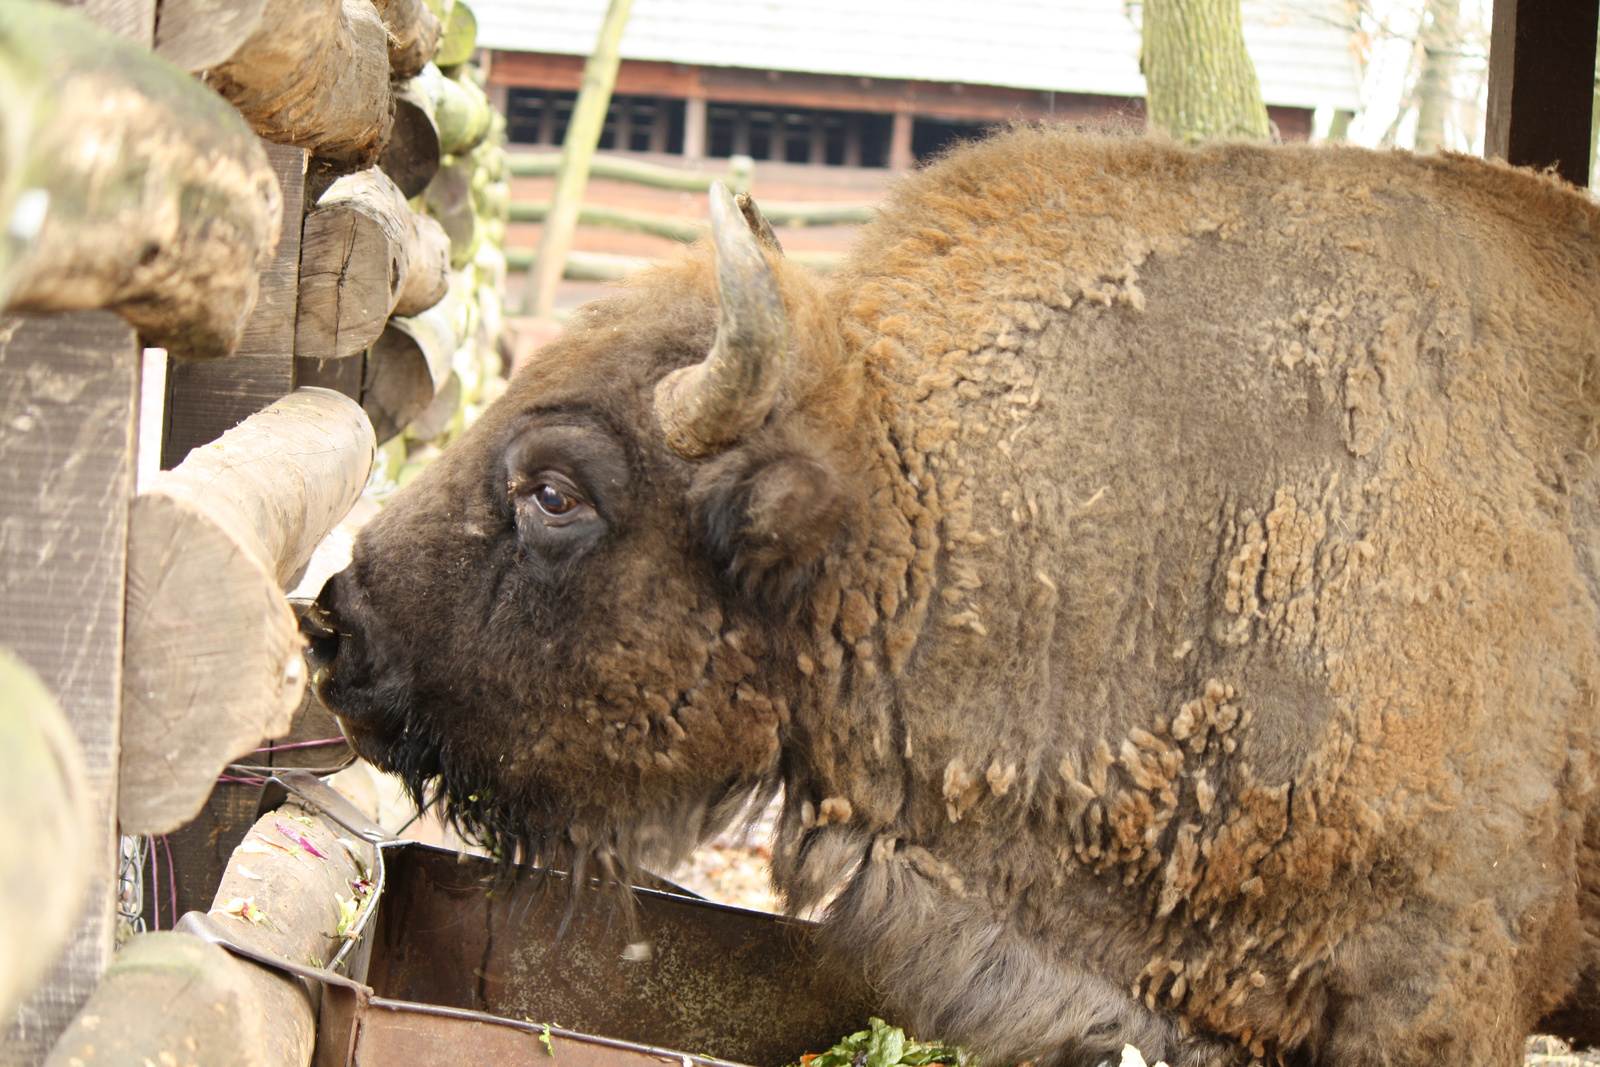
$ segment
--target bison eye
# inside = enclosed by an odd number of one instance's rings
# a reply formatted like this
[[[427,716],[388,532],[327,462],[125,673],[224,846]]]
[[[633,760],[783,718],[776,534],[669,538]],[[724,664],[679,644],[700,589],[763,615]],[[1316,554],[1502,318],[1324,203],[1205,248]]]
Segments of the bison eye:
[[[557,486],[546,483],[536,487],[532,495],[534,501],[541,511],[551,517],[559,517],[569,513],[579,506],[580,501]]]
[[[561,532],[562,538],[589,525],[588,520],[597,518],[595,508],[582,491],[565,475],[553,471],[545,470],[518,483],[514,481],[510,487],[516,499],[519,529],[526,535],[547,536]]]

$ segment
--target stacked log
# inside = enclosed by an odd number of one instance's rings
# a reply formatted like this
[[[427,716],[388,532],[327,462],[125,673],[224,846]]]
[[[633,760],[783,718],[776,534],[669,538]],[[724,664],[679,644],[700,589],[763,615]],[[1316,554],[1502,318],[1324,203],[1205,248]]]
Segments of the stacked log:
[[[124,833],[166,833],[195,817],[225,766],[267,738],[286,732],[305,689],[306,677],[297,622],[282,592],[324,536],[347,512],[367,482],[374,446],[371,428],[354,401],[331,391],[306,388],[289,395],[163,474],[135,500],[130,522],[119,817]]]
[[[389,33],[371,0],[295,0],[271,5],[271,17],[261,19],[255,30],[228,58],[207,69],[207,80],[267,140],[306,147],[318,160],[340,172],[371,167],[389,136],[391,123]]]
[[[8,142],[24,148],[0,159],[0,213],[12,221],[0,243],[0,304],[9,310],[45,312],[107,308],[120,312],[151,343],[188,358],[216,358],[234,351],[257,298],[259,274],[276,249],[282,198],[263,149],[236,113],[207,89],[126,40],[104,33],[77,15],[53,5],[21,2],[0,6],[0,73],[8,87],[5,118]]]
[[[377,339],[391,313],[415,314],[437,302],[446,289],[447,236],[435,220],[414,214],[395,184],[377,167],[340,178],[324,192],[303,222],[299,298],[293,351],[302,358],[342,359],[363,351]]]

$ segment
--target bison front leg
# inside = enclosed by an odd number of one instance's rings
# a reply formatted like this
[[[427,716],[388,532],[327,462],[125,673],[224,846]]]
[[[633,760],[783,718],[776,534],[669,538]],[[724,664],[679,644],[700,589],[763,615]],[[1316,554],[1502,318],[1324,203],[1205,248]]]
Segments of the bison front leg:
[[[1434,1067],[1439,1064],[1515,1067],[1523,1062],[1526,1036],[1573,982],[1578,942],[1575,903],[1570,893],[1526,884],[1522,902],[1535,901],[1508,919],[1502,907],[1488,897],[1453,907],[1436,902],[1415,901],[1345,944],[1331,959],[1322,1049],[1315,1061],[1338,1067]]]

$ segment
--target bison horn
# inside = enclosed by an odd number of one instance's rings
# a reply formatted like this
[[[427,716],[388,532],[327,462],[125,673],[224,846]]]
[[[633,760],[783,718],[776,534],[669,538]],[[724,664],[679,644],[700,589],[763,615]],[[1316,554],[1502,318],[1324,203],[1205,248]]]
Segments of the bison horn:
[[[788,325],[779,286],[760,244],[725,185],[715,181],[710,188],[710,209],[721,312],[717,336],[705,361],[673,372],[657,383],[654,408],[669,447],[685,458],[695,459],[716,453],[762,423],[776,399],[786,362]]]

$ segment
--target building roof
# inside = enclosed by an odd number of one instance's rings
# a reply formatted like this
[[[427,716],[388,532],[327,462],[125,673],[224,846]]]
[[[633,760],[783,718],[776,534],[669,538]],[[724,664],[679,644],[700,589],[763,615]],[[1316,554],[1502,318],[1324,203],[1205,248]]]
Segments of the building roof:
[[[671,0],[635,0],[622,44],[623,58],[712,66],[793,71],[1142,97],[1146,88],[1138,67],[1140,6],[1134,0]],[[1360,77],[1341,0],[1243,0],[1246,42],[1257,67],[1265,102],[1279,106],[1358,108]],[[479,44],[494,49],[579,55],[592,51],[607,0],[471,0],[479,25]]]

